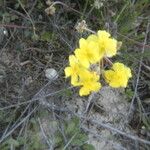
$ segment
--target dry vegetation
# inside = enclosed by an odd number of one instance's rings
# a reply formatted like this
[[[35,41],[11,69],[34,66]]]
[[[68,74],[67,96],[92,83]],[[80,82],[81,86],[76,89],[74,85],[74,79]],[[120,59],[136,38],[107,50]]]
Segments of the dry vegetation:
[[[44,150],[48,149],[53,150],[99,150],[104,149],[109,150],[148,150],[150,146],[150,59],[150,22],[149,9],[150,5],[149,0],[69,0],[55,1],[55,5],[49,10],[46,1],[40,0],[0,0],[0,150]],[[82,37],[87,37],[89,32],[78,33],[75,28],[75,24],[85,19],[89,28],[96,31],[100,29],[104,29],[110,31],[114,37],[123,42],[120,52],[114,59],[124,63],[132,69],[133,77],[126,89],[111,89],[106,86],[99,92],[88,97],[79,98],[77,88],[72,88],[69,83],[64,77],[64,69],[68,62],[68,57],[78,45],[78,40]],[[59,76],[57,79],[49,79],[45,76],[45,72],[48,68],[52,68],[56,70]]]

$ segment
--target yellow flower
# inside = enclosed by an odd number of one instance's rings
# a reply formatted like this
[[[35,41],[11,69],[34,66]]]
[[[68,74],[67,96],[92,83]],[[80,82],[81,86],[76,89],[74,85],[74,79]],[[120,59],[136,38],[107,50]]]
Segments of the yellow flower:
[[[65,70],[65,76],[66,78],[71,76],[71,84],[75,86],[78,81],[78,77],[81,70],[82,70],[81,67],[80,63],[79,63],[77,58],[73,55],[70,55],[69,58],[69,64],[70,66],[65,68],[64,72]]]
[[[101,57],[99,52],[99,48],[98,43],[95,42],[91,40],[92,41],[88,41],[83,38],[81,38],[79,42],[79,46],[81,47],[75,50],[75,55],[83,66],[86,68],[89,68],[90,64],[94,64],[100,61]]]
[[[98,47],[98,53],[97,51],[99,58],[99,62],[104,56],[105,52],[102,48],[102,45],[100,45],[99,39],[97,35],[93,34],[92,34],[88,36],[87,41],[88,43],[94,41],[92,42],[97,43]]]
[[[117,49],[117,40],[116,40],[112,38],[110,38],[110,34],[108,32],[101,30],[99,30],[97,34],[98,35],[99,43],[101,51],[105,51],[105,55],[108,57],[112,57],[112,56],[116,55]]]
[[[101,88],[101,83],[98,82],[99,78],[99,76],[95,73],[97,72],[92,72],[86,71],[88,72],[83,72],[81,77],[80,75],[80,78],[79,85],[82,86],[79,92],[79,95],[82,96],[89,95],[91,91],[92,92],[97,91]]]
[[[126,67],[124,64],[120,63],[116,62],[118,63],[113,64],[112,69],[113,70],[108,70],[104,72],[104,74],[107,84],[108,82],[110,86],[115,88],[122,87],[126,87],[128,82],[128,79],[132,77],[131,71],[130,68]]]
[[[112,57],[112,56],[116,55],[117,49],[117,40],[114,39],[110,37],[111,35],[107,32],[103,30],[99,30],[97,33],[97,35],[96,35],[93,34],[89,36],[87,40],[90,41],[94,41],[99,44],[99,53],[104,56],[108,57]]]

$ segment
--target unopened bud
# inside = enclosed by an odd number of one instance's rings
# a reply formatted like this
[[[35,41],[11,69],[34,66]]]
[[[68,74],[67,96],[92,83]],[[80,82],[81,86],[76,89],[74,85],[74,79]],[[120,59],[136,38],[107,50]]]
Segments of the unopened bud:
[[[46,7],[45,11],[47,15],[53,15],[55,13],[56,9],[54,6],[51,6],[47,8]]]
[[[46,4],[50,6],[52,4],[51,0],[47,0],[46,3]]]
[[[75,28],[79,33],[82,33],[87,27],[86,21],[84,20],[83,20],[77,24]]]

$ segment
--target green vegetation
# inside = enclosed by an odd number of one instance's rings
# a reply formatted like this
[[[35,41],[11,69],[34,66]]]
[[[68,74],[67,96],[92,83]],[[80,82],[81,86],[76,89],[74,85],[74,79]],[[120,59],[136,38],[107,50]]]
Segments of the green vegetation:
[[[150,59],[150,45],[149,38],[150,28],[149,7],[150,5],[149,0],[80,0],[73,1],[69,0],[63,0],[55,4],[50,10],[46,11],[51,5],[42,0],[13,0],[15,1],[0,0],[0,150],[5,150],[14,149],[18,150],[22,149],[27,150],[42,150],[51,147],[60,150],[95,150],[94,145],[88,144],[88,132],[82,131],[82,125],[81,118],[73,117],[76,110],[68,108],[65,103],[73,99],[75,101],[78,96],[76,88],[69,87],[69,83],[64,77],[64,69],[67,65],[69,55],[73,53],[74,49],[78,46],[78,42],[81,37],[87,37],[89,32],[78,33],[75,28],[77,23],[85,20],[89,29],[96,31],[100,29],[109,31],[117,40],[122,42],[122,46],[117,56],[113,58],[113,62],[118,61],[123,63],[130,67],[132,71],[133,77],[130,81],[128,86],[122,94],[125,96],[130,108],[131,113],[128,119],[128,126],[141,138],[145,140],[149,140],[150,122],[149,118],[150,114]],[[47,132],[44,125],[38,120],[46,117],[48,121],[52,120],[56,121],[57,127],[55,132],[51,135],[41,136],[42,128],[40,125],[42,124],[46,134],[52,134]],[[149,148],[147,144],[133,144],[132,139],[127,140],[120,136],[119,139],[126,147],[128,144],[130,149],[144,148],[144,150]],[[60,77],[56,80],[51,82],[45,76],[45,70],[48,68],[54,68],[58,73]],[[88,104],[91,109],[94,102]],[[53,139],[50,143],[46,140]],[[84,115],[88,118],[88,113]],[[89,108],[87,112],[92,111]],[[77,107],[81,107],[79,104]]]

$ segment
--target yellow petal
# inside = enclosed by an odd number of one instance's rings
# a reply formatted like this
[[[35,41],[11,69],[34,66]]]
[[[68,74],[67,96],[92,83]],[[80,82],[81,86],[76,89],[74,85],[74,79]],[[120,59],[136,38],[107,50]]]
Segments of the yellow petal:
[[[110,36],[110,34],[104,30],[99,30],[97,33],[99,38],[109,38]]]
[[[79,91],[79,95],[81,96],[85,96],[90,94],[90,92],[87,88],[83,87],[81,87],[81,89]]]
[[[71,84],[74,86],[78,86],[77,82],[78,84],[78,75],[74,74],[76,75],[72,75],[71,78]]]
[[[132,76],[131,69],[127,67],[126,72],[129,78],[133,77]]]
[[[80,49],[86,49],[87,45],[87,41],[83,38],[82,37],[79,41],[79,45]]]
[[[85,53],[83,49],[76,49],[75,54],[75,55],[78,59],[82,66],[83,65],[85,68],[89,68],[90,64],[88,59],[87,58]]]
[[[112,69],[114,70],[109,70],[105,71],[104,76],[105,74],[106,82],[108,82],[110,86],[115,88],[122,87],[126,87],[128,82],[128,80],[132,75],[131,76],[131,72],[130,68],[127,67],[123,64],[118,62],[114,64],[113,65]]]
[[[64,71],[65,71],[65,76],[66,78],[70,76],[71,74],[71,67],[66,67]]]
[[[124,68],[124,64],[117,62],[115,64],[114,62],[112,69],[115,71],[119,70],[123,70]]]
[[[78,62],[76,57],[74,55],[70,55],[69,58],[69,62],[71,67],[72,66],[76,64]]]
[[[104,72],[104,75],[107,83],[108,82],[113,78],[113,73],[115,73],[111,70],[108,70]]]
[[[96,35],[92,34],[93,35],[89,35],[87,39],[87,42],[92,42],[90,41],[98,42],[98,37]]]
[[[95,42],[91,42],[93,41],[89,42],[87,52],[89,57],[89,61],[93,64],[99,62],[101,58],[101,56],[99,52],[99,47],[97,43]]]
[[[106,48],[105,53],[107,57],[111,57],[115,55],[116,55],[117,49],[117,40],[113,39],[109,39],[111,38],[107,39],[106,43],[105,47],[106,45],[105,50]]]
[[[95,92],[99,91],[100,87],[101,89],[101,84],[99,82],[95,82],[97,83],[94,83],[92,87],[92,91],[96,91]]]

